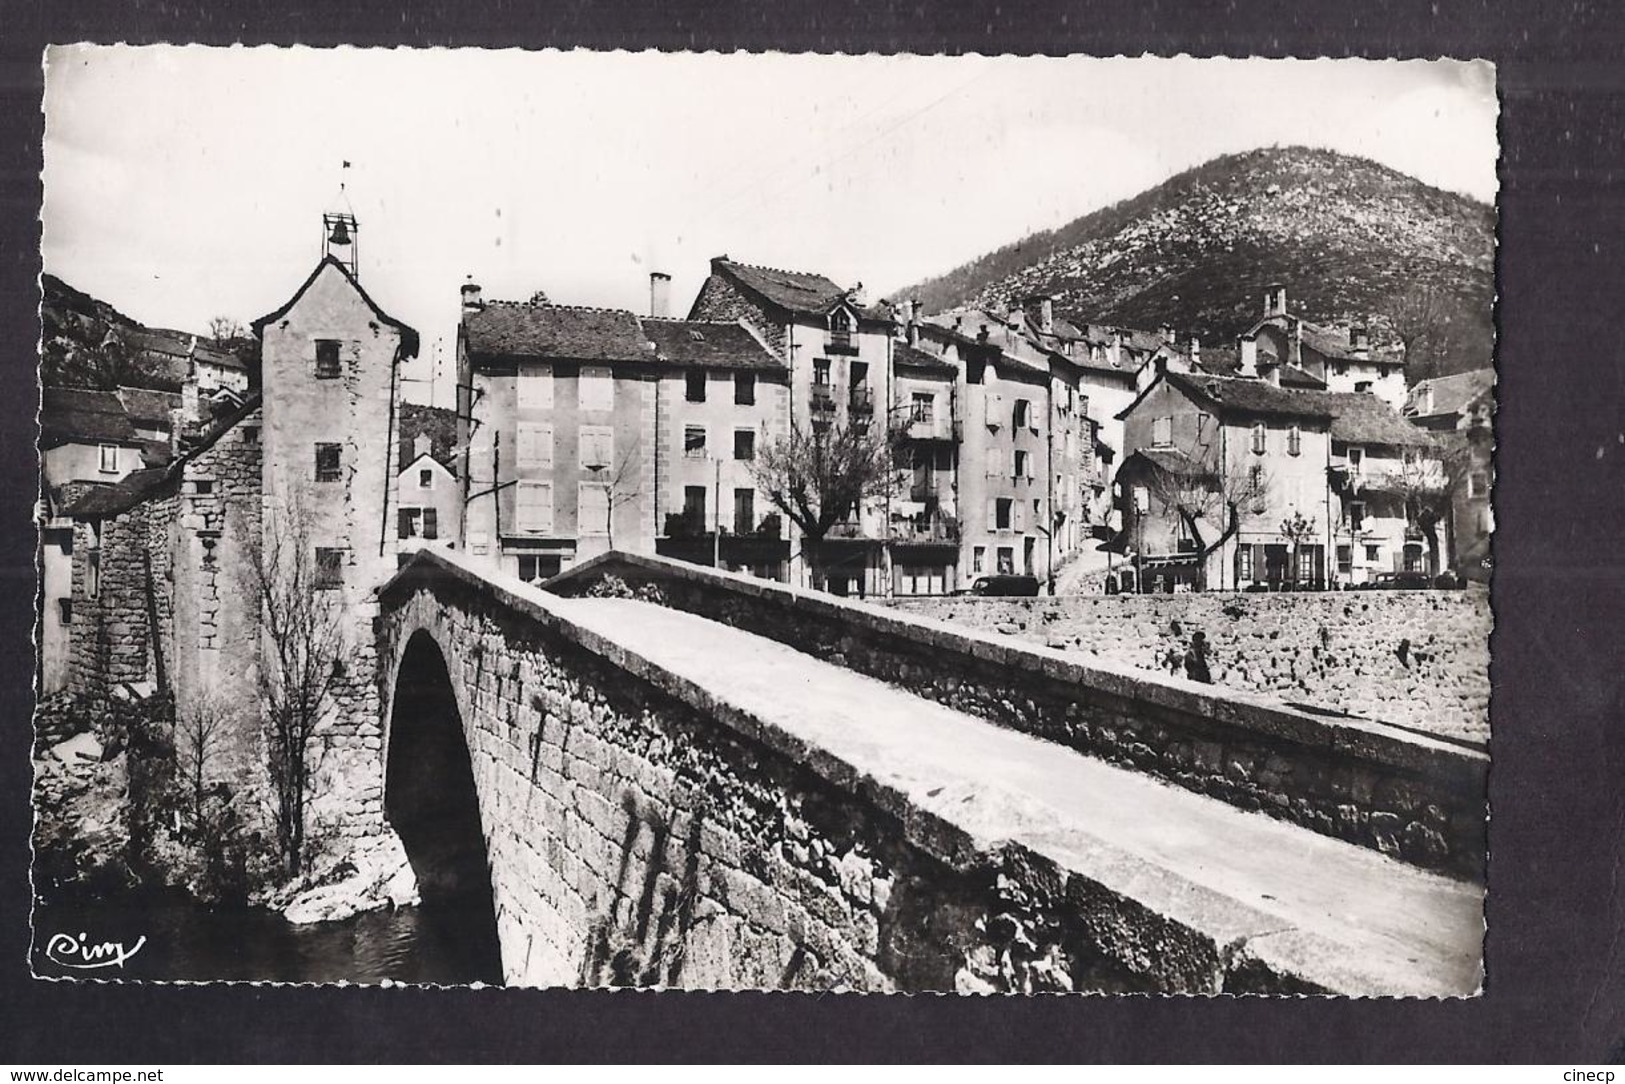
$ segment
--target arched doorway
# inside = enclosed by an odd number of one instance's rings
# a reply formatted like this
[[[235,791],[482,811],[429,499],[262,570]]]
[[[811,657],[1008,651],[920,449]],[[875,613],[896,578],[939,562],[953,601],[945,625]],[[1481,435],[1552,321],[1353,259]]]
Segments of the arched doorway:
[[[456,969],[469,972],[455,981],[499,983],[503,980],[488,859],[465,734],[445,659],[431,636],[419,630],[408,643],[399,671],[393,698],[385,788],[385,814],[402,841],[419,884],[423,920],[421,934],[440,942],[434,948],[456,960]]]

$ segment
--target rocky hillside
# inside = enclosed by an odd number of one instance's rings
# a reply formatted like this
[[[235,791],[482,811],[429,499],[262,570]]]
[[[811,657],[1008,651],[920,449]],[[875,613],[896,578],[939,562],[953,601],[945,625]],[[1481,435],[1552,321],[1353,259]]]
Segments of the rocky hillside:
[[[1287,283],[1292,311],[1318,323],[1370,322],[1377,343],[1422,334],[1412,350],[1417,377],[1486,366],[1493,342],[1494,209],[1465,197],[1440,190],[1368,160],[1302,147],[1264,149],[1222,157],[1184,172],[1141,195],[1011,245],[893,296],[919,298],[928,313],[966,303],[1001,308],[1035,292],[1056,295],[1058,310],[1085,321],[1150,328],[1166,323],[1213,343],[1231,339],[1261,312],[1263,289],[1272,282]]]

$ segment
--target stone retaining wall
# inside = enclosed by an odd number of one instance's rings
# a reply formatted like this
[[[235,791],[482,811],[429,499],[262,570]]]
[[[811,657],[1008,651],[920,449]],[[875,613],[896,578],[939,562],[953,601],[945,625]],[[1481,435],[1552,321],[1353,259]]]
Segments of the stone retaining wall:
[[[1087,657],[1184,676],[1194,634],[1203,633],[1210,679],[1223,686],[1272,694],[1288,701],[1314,704],[1447,737],[1484,741],[1489,736],[1489,637],[1493,623],[1487,592],[1471,591],[1377,591],[1279,594],[1207,593],[1176,595],[1063,596],[1031,600],[975,597],[888,600],[898,610],[945,621],[958,627],[1001,633]]]
[[[1172,783],[1436,870],[1477,879],[1483,873],[1487,756],[1379,723],[1319,716],[1261,695],[1111,665],[1092,664],[1063,653],[872,606],[643,555],[609,554],[549,581],[548,590],[579,595],[611,576],[669,605],[754,632],[981,717],[1168,780]]]
[[[495,585],[438,553],[423,553],[383,591],[379,654],[397,667],[421,633],[430,637],[447,662],[470,754],[487,845],[505,981],[526,985],[656,985],[701,988],[1012,991],[1091,990],[1191,992],[1319,990],[1313,979],[1121,896],[1015,843],[979,844],[969,831],[916,807],[819,751],[568,620],[519,581]],[[387,713],[395,684],[392,672],[383,677]]]

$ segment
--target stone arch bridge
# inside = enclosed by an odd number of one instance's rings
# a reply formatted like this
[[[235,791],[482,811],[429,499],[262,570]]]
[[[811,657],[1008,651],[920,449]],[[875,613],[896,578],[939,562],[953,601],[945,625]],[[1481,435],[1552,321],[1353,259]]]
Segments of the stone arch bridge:
[[[1485,754],[1369,721],[1316,716],[1262,697],[1106,666],[858,603],[656,558],[610,553],[536,588],[447,552],[424,550],[383,588],[377,629],[385,729],[385,810],[411,856],[425,900],[453,909],[488,950],[486,978],[514,984],[951,991],[1331,992],[1438,996],[1474,993],[1481,979]]]

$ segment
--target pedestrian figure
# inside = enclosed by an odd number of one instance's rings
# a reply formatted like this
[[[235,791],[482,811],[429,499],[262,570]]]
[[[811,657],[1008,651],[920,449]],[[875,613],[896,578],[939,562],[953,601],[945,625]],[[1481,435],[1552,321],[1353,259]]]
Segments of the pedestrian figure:
[[[1193,634],[1190,645],[1185,654],[1184,663],[1187,678],[1202,683],[1213,683],[1207,660],[1207,644],[1204,633],[1199,630]]]

